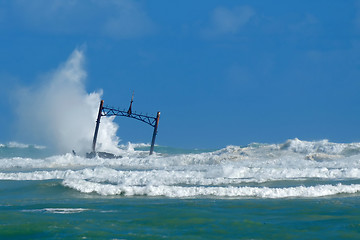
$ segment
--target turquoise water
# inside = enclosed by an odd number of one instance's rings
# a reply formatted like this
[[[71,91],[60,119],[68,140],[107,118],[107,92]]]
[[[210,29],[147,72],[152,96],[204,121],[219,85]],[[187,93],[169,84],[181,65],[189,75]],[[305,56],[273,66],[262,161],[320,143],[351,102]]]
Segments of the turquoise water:
[[[58,181],[0,181],[1,192],[0,235],[1,239],[11,238],[24,239],[87,239],[219,239],[358,239],[360,235],[360,211],[358,207],[360,202],[359,196],[339,196],[331,198],[309,199],[219,199],[209,198],[179,199],[144,197],[99,196],[95,194],[83,194],[73,190],[64,188]]]
[[[115,160],[96,159],[92,160],[69,154],[44,156],[46,149],[31,146],[27,157],[14,155],[23,155],[26,147],[4,147],[0,163],[0,239],[360,239],[360,229],[359,158],[358,154],[348,154],[349,150],[355,148],[358,144],[342,145],[323,142],[310,143],[293,141],[291,146],[287,143],[279,145],[261,145],[241,147],[232,146],[222,150],[198,152],[164,149],[150,158],[145,151],[124,149],[123,158]]]
[[[88,195],[64,188],[58,181],[27,181],[23,182],[1,181],[0,232],[1,239],[11,238],[40,239],[137,239],[284,239],[358,239],[360,235],[360,211],[358,207],[360,202],[359,196],[340,196],[332,198],[308,199],[215,199],[211,198],[179,199],[136,197],[124,197],[118,196],[106,197],[93,194]]]

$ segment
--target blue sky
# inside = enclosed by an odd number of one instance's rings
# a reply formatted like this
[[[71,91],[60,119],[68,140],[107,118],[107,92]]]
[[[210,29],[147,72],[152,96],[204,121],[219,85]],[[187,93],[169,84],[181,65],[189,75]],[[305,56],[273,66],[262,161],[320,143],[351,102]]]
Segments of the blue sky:
[[[242,145],[254,142],[273,143],[296,137],[303,140],[328,139],[335,142],[345,142],[360,141],[360,1],[319,0],[315,1],[212,1],[150,1],[114,0],[105,1],[55,0],[12,1],[0,0],[0,97],[0,142],[17,140],[26,141],[17,130],[15,108],[17,89],[21,87],[36,87],[39,83],[39,76],[55,69],[78,47],[85,49],[86,90],[90,92],[102,89],[105,104],[127,108],[133,90],[135,93],[134,110],[155,115],[157,110],[162,112],[157,144],[179,147],[215,148],[230,145]],[[152,131],[148,126],[133,120],[117,118],[119,129],[118,134],[123,141],[150,142]]]

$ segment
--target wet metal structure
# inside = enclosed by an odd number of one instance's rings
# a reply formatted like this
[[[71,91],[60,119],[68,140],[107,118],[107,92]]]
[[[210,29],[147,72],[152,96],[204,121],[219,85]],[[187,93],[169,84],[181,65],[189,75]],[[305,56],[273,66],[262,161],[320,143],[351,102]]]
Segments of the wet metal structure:
[[[125,111],[114,108],[112,108],[105,106],[104,108],[104,100],[101,100],[98,113],[95,130],[93,139],[92,148],[92,152],[95,156],[96,152],[95,150],[96,148],[96,144],[97,138],[100,122],[101,117],[104,116],[115,116],[126,117],[136,119],[145,123],[153,127],[154,129],[151,144],[150,151],[150,155],[152,155],[154,150],[155,141],[159,124],[160,112],[157,112],[157,113],[156,117],[154,117],[142,114],[139,114],[132,112],[132,106],[134,94],[133,93],[132,97],[128,111]]]

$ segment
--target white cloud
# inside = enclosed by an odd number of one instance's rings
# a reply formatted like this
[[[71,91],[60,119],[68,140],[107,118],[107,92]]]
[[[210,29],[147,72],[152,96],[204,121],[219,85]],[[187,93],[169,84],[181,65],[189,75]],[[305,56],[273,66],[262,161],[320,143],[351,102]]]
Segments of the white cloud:
[[[251,7],[247,6],[239,6],[234,8],[230,9],[223,7],[218,7],[213,11],[211,21],[211,26],[205,32],[206,34],[211,35],[234,34],[238,33],[242,27],[246,25],[251,19],[255,15],[255,11]]]
[[[13,7],[19,20],[21,25],[26,26],[28,29],[43,32],[48,32],[58,34],[98,34],[118,38],[131,38],[143,36],[150,33],[154,30],[154,24],[142,7],[141,4],[133,0],[111,0],[107,1],[95,0],[84,1],[78,0],[34,0],[30,1],[26,0],[14,0]]]
[[[104,26],[103,32],[108,35],[118,38],[129,37],[135,37],[143,35],[150,33],[154,30],[154,25],[143,10],[139,4],[128,0],[124,1],[114,1],[114,4],[117,8],[117,14],[107,20]]]

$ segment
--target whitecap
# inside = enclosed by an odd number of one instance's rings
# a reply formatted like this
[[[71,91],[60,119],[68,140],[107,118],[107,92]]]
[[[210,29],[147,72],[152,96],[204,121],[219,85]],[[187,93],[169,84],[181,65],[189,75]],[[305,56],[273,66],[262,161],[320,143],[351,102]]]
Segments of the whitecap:
[[[41,212],[45,213],[62,214],[69,214],[80,213],[85,211],[89,211],[91,209],[79,208],[45,208],[43,209],[33,209],[21,210],[24,212]]]
[[[231,186],[227,187],[212,187],[196,186],[192,187],[174,186],[168,186],[164,185],[160,186],[128,186],[96,183],[83,180],[68,179],[63,181],[63,185],[84,193],[96,193],[102,195],[114,195],[137,196],[161,196],[173,198],[214,197],[218,197],[222,198],[226,197],[237,198],[291,198],[295,197],[302,198],[331,196],[339,194],[352,194],[360,192],[360,184],[342,185],[344,184],[330,185],[331,184],[323,185],[310,186],[308,187],[302,186],[281,188],[259,187],[250,187],[246,186],[242,187],[235,187]]]

